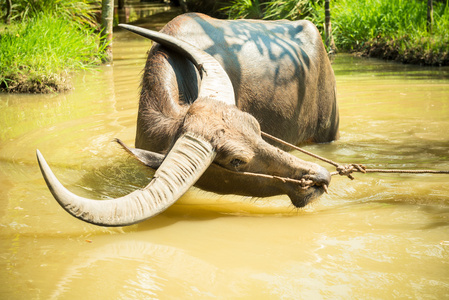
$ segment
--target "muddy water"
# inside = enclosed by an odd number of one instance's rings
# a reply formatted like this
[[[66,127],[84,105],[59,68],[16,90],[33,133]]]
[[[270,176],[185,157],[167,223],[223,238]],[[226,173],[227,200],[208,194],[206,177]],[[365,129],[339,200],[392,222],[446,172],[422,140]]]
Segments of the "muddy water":
[[[286,196],[258,199],[235,196],[221,196],[193,189],[164,213],[143,223],[123,228],[101,228],[79,221],[62,210],[50,194],[40,174],[35,157],[35,149],[40,149],[61,181],[70,189],[81,195],[100,198],[117,197],[146,184],[152,173],[128,157],[112,140],[117,136],[132,146],[135,130],[139,79],[149,42],[124,33],[118,33],[114,46],[114,67],[102,67],[100,72],[82,73],[74,78],[75,89],[70,93],[58,95],[0,95],[0,299],[206,299],[210,298],[297,299],[385,299],[396,298],[441,299],[449,297],[449,177],[440,175],[356,175],[356,180],[333,178],[329,194],[302,210],[293,209]],[[411,67],[341,55],[335,61],[341,117],[341,140],[330,144],[306,146],[306,149],[340,162],[356,162],[376,167],[449,169],[449,69]]]

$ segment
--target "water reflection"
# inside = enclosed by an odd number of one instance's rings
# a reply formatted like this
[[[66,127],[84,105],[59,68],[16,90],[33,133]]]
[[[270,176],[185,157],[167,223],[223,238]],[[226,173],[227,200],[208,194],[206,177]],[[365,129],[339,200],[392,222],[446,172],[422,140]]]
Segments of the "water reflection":
[[[146,19],[163,12],[174,11],[168,4],[164,3],[149,3],[132,1],[128,1],[123,8],[120,9],[116,7],[114,13],[114,18],[117,23],[131,23],[139,20]]]
[[[405,64],[393,63],[382,60],[370,58],[362,58],[351,55],[340,54],[338,58],[338,63],[334,69],[336,75],[367,75],[371,77],[376,77],[397,76],[403,79],[420,79],[429,80],[433,79],[438,80],[445,80],[449,79],[449,67],[433,67]]]
[[[353,298],[389,298],[391,291],[412,297],[423,295],[444,295],[447,290],[447,249],[440,243],[438,231],[429,229],[424,232],[422,226],[430,216],[410,206],[399,208],[389,204],[372,204],[364,207],[350,205],[315,215],[288,218],[284,217],[243,218],[234,216],[198,220],[191,218],[173,220],[169,215],[156,217],[166,226],[121,234],[84,236],[43,240],[41,246],[36,243],[18,242],[23,246],[28,246],[31,253],[39,258],[39,262],[31,265],[42,272],[42,278],[33,277],[31,285],[43,288],[41,296],[51,299],[72,299],[125,298],[166,297],[194,299],[206,297],[230,298],[241,297],[246,298],[263,297],[308,299],[324,294],[340,299]],[[28,281],[30,275],[22,272],[23,280]],[[439,260],[440,268],[433,264]],[[402,217],[404,212],[408,213],[407,218]],[[389,220],[395,220],[393,225]]]

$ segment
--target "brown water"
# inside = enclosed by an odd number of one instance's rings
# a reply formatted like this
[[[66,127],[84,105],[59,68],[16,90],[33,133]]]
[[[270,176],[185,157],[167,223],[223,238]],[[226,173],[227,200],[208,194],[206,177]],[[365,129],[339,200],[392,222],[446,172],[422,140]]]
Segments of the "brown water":
[[[139,80],[149,42],[126,33],[118,33],[114,46],[114,67],[101,67],[101,72],[81,73],[74,78],[75,90],[67,94],[53,95],[0,95],[0,299],[233,299],[388,299],[393,298],[440,299],[449,298],[449,175],[356,175],[356,180],[334,177],[328,193],[304,210],[294,209],[286,196],[260,199],[228,195],[222,196],[193,189],[164,213],[143,223],[123,228],[102,228],[79,221],[62,210],[50,194],[39,171],[34,150],[40,149],[61,181],[70,189],[84,196],[105,198],[118,196],[145,185],[153,173],[139,165],[110,140],[117,136],[132,146],[135,132]],[[449,69],[429,69],[339,55],[335,62],[341,118],[341,140],[330,144],[306,146],[306,149],[340,162],[365,164],[371,167],[420,168],[449,169]]]

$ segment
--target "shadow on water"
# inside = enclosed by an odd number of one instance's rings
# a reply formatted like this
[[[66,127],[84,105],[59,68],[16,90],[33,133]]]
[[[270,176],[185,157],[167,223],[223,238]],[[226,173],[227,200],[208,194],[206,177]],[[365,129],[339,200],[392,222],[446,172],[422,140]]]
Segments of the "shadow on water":
[[[126,159],[114,159],[107,162],[107,164],[96,166],[86,172],[75,185],[77,187],[86,189],[85,193],[91,194],[89,197],[99,198],[104,200],[116,198],[123,196],[146,186],[150,181],[153,176],[155,171],[138,163],[132,158]]]
[[[180,220],[202,221],[230,215],[299,215],[303,210],[294,208],[287,196],[271,197],[275,199],[273,204],[269,198],[257,198],[234,195],[221,195],[208,192],[193,187],[163,214]],[[74,181],[68,183],[67,187],[77,195],[101,201],[121,197],[148,185],[154,174],[155,170],[145,166],[133,158],[124,158],[120,157],[110,159],[97,166],[85,168],[82,176]],[[163,227],[167,220],[161,218],[162,222],[157,217],[141,223],[140,230]],[[71,171],[69,175],[60,174],[63,181],[72,175]],[[58,171],[67,170],[67,166]]]

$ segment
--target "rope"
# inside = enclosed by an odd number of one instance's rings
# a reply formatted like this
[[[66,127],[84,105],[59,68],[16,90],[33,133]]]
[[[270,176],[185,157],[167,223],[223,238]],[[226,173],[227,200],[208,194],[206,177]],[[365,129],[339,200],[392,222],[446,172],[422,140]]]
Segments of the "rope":
[[[336,171],[331,173],[331,176],[337,175],[346,176],[352,180],[355,178],[351,174],[355,172],[368,173],[388,173],[425,174],[449,174],[449,170],[409,170],[387,169],[367,169],[364,165],[360,164],[351,164],[343,165],[326,158],[320,156],[305,150],[266,133],[261,131],[262,136],[270,139],[301,152],[315,158],[330,164],[336,167]]]
[[[305,190],[312,186],[316,185],[309,175],[304,176],[300,179],[296,179],[278,176],[242,171],[235,171],[224,167],[219,164],[214,162],[213,165],[214,166],[228,172],[240,175],[250,176],[260,178],[278,180],[287,183],[287,182],[299,185],[301,189]],[[160,165],[164,157],[162,154],[157,154],[157,157],[153,159],[148,159],[145,154],[146,150],[143,150],[135,148],[131,148],[126,145],[119,139],[114,140],[126,151],[133,156],[137,160],[145,165],[154,169],[157,169]],[[327,194],[328,193],[327,186],[322,184],[321,186]],[[155,152],[150,156],[154,156]]]
[[[307,176],[305,176],[299,180],[285,177],[270,175],[258,173],[255,173],[243,171],[237,171],[231,170],[220,165],[216,163],[213,164],[213,165],[227,172],[233,173],[238,175],[242,175],[255,177],[262,178],[279,180],[283,182],[284,183],[288,182],[292,183],[297,184],[304,190],[308,189],[309,187],[314,185],[314,182]],[[324,189],[327,193],[327,186],[323,186]]]

